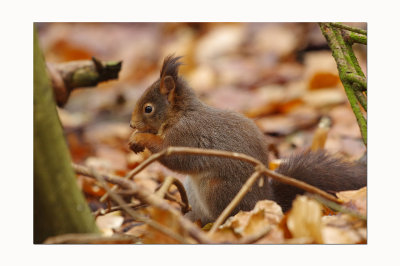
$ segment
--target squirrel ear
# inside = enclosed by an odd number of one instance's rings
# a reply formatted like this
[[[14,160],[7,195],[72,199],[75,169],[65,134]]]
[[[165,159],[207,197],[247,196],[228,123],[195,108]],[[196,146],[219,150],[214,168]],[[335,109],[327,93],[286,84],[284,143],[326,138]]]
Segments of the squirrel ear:
[[[160,92],[163,94],[168,96],[168,101],[172,102],[174,92],[175,88],[175,82],[172,76],[166,76],[161,79],[160,88]]]

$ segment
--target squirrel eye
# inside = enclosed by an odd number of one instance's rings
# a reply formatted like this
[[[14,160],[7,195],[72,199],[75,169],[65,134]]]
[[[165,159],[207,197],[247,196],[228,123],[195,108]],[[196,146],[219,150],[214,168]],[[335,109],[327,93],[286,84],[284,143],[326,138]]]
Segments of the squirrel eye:
[[[145,113],[151,113],[153,110],[152,106],[148,105],[145,107]]]

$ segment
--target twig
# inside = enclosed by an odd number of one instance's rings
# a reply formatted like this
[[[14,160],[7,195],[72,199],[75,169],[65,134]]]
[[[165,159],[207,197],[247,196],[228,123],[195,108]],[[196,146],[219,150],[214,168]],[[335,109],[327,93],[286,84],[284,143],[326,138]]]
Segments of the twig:
[[[53,89],[58,106],[63,106],[67,101],[72,90],[76,88],[87,87],[91,87],[95,86],[100,82],[106,81],[112,79],[117,79],[122,65],[122,61],[101,61],[93,57],[92,60],[81,60],[55,64],[47,63],[48,73],[49,71]]]
[[[212,235],[216,230],[225,220],[231,213],[233,210],[240,202],[246,194],[251,187],[260,176],[261,175],[261,171],[260,170],[256,170],[247,180],[240,190],[236,195],[234,198],[223,211],[216,220],[211,228],[207,234]]]
[[[176,233],[170,229],[153,220],[148,218],[145,216],[134,211],[129,207],[127,207],[125,202],[120,196],[116,194],[112,191],[110,189],[105,182],[105,178],[99,174],[92,168],[91,171],[92,176],[96,178],[109,193],[110,197],[115,201],[133,218],[139,221],[145,222],[147,224],[162,233],[176,240],[181,243],[186,243],[186,244],[190,243],[189,241],[180,235]]]
[[[351,32],[349,33],[349,37],[352,43],[358,43],[362,44],[367,45],[367,38],[366,36]]]
[[[125,178],[130,179],[132,178],[144,169],[149,165],[155,161],[156,161],[162,157],[164,156],[167,151],[168,150],[164,150],[160,152],[152,155],[146,159],[146,160],[141,163],[126,175]]]
[[[170,176],[167,176],[162,184],[162,186],[157,190],[155,194],[161,198],[164,198],[166,193],[167,193],[170,186],[172,185],[174,178]]]
[[[125,234],[121,235],[114,235],[107,237],[97,234],[65,234],[47,238],[44,242],[44,244],[133,244],[139,242],[140,240],[139,238],[129,235]]]
[[[338,23],[329,23],[330,25],[334,27],[343,29],[357,33],[365,35],[367,35],[367,31],[357,28],[345,25]]]
[[[235,243],[236,244],[251,244],[258,241],[259,240],[264,237],[270,232],[272,228],[271,226],[267,226],[260,231],[255,234],[241,238],[239,242]]]
[[[223,151],[217,150],[194,148],[184,147],[170,147],[166,149],[166,155],[180,154],[204,155],[230,158],[240,160],[253,164],[257,170],[267,175],[272,178],[277,180],[283,183],[298,187],[308,192],[320,195],[320,196],[339,203],[341,202],[333,196],[328,193],[308,184],[293,178],[288,177],[268,169],[266,167],[262,162],[252,157],[245,154],[240,153]]]
[[[213,233],[220,224],[221,224],[237,205],[247,192],[249,187],[254,183],[261,174],[264,174],[283,183],[297,187],[307,192],[319,195],[324,198],[328,199],[337,203],[341,203],[341,201],[328,193],[304,182],[283,175],[270,170],[265,167],[262,162],[250,156],[240,153],[215,150],[186,147],[168,147],[168,148],[151,156],[137,167],[137,168],[141,169],[135,172],[138,173],[150,164],[162,157],[177,154],[182,154],[201,155],[222,157],[240,160],[250,163],[255,166],[256,172],[248,179],[239,192],[232,201],[225,209],[215,223],[209,233]],[[127,189],[132,189],[135,193],[136,197],[146,203],[168,209],[172,212],[172,208],[156,195],[149,193],[142,189],[138,189],[138,186],[129,180],[120,177],[104,176],[107,181],[116,184],[124,186]],[[182,220],[180,221],[190,232],[195,239],[202,242],[210,240],[203,237],[198,231],[191,227],[192,223],[180,216]],[[82,171],[79,173],[87,173],[89,172]],[[81,166],[77,170],[83,170]],[[187,225],[188,221],[191,225]]]
[[[328,200],[320,197],[317,195],[311,195],[311,197],[312,197],[321,203],[325,205],[331,209],[335,211],[351,215],[352,216],[362,220],[367,221],[367,217],[366,216],[361,214],[358,212],[348,208],[344,206]]]
[[[227,152],[208,149],[201,149],[182,147],[169,147],[163,150],[158,153],[153,154],[135,168],[124,177],[126,179],[130,179],[132,178],[146,168],[147,166],[165,156],[168,156],[174,154],[193,154],[208,155],[212,156],[213,155],[222,157],[239,159],[254,164],[252,165],[262,164],[261,162],[248,155],[231,152]],[[104,201],[108,195],[107,192],[101,199],[101,201]]]
[[[124,209],[123,208],[123,207],[119,205],[117,206],[113,206],[107,209],[105,209],[101,208],[94,212],[93,213],[94,216],[96,217],[100,215],[104,215],[108,213],[120,210]],[[147,206],[147,204],[141,203],[129,203],[124,206],[134,209],[141,207],[143,207]]]
[[[223,151],[218,150],[206,149],[187,147],[169,147],[162,151],[151,156],[145,161],[142,164],[146,165],[140,169],[142,170],[152,162],[164,156],[180,154],[200,155],[213,156],[235,159],[247,162],[257,167],[258,166],[261,172],[279,181],[302,189],[308,192],[317,194],[323,197],[336,202],[339,203],[341,202],[333,196],[328,193],[308,184],[293,178],[288,177],[270,170],[266,168],[262,162],[252,157],[242,153]],[[141,165],[137,166],[140,167]]]

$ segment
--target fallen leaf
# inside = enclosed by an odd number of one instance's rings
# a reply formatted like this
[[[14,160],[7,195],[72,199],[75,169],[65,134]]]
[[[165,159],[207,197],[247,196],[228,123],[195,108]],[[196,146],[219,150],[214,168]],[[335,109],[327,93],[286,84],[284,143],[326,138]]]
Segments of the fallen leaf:
[[[364,187],[358,190],[346,191],[339,192],[335,195],[341,200],[345,202],[347,207],[357,210],[360,214],[366,215],[367,213],[367,187]]]
[[[252,211],[241,211],[235,215],[229,218],[217,231],[224,230],[228,228],[233,230],[234,233],[243,237],[247,237],[258,234],[260,232],[265,231],[269,231],[273,225],[278,225],[280,221],[283,216],[281,207],[273,201],[267,200],[263,200],[258,202]]]
[[[335,88],[328,88],[330,89],[324,88],[326,89],[321,89],[307,92],[302,98],[305,104],[312,107],[319,108],[338,105],[343,103],[346,102],[347,98],[343,90]]]
[[[121,211],[116,211],[100,216],[99,215],[96,219],[96,224],[102,233],[107,236],[111,236],[113,233],[113,229],[116,229],[121,226],[124,220],[124,219],[121,215]]]
[[[177,217],[172,214],[167,210],[162,209],[155,207],[151,206],[145,209],[147,213],[148,213],[152,220],[153,220],[168,228],[172,231],[180,235],[184,236],[184,237],[188,235],[180,225],[177,219]],[[143,243],[148,244],[175,244],[179,243],[177,240],[157,230],[150,226],[146,225],[146,231],[143,237]]]
[[[357,219],[345,214],[340,214],[333,216],[324,216],[322,219],[322,230],[323,242],[327,244],[349,244],[366,243],[367,239],[367,230],[365,222]]]
[[[322,225],[321,221],[322,215],[322,206],[316,201],[305,196],[297,196],[288,215],[287,220],[287,226],[294,239],[295,238],[310,238],[316,243],[323,243],[322,234]]]
[[[309,83],[309,88],[312,90],[324,88],[330,88],[335,87],[339,84],[340,80],[338,75],[330,72],[317,72],[310,78]]]

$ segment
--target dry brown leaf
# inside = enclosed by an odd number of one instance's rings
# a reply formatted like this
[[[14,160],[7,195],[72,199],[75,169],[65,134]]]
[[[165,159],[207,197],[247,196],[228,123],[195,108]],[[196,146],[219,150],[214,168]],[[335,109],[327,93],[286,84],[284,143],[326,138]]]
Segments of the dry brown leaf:
[[[277,159],[269,161],[269,165],[268,166],[270,170],[275,170],[279,167],[282,162],[282,159]]]
[[[316,73],[330,73],[333,75],[337,75],[338,73],[337,66],[335,61],[330,51],[317,51],[315,52],[309,52],[305,54],[304,62],[305,64],[305,75],[307,80],[310,80],[312,76]]]
[[[86,113],[78,112],[74,113],[62,108],[57,108],[57,112],[59,116],[61,122],[63,126],[63,128],[75,128],[85,126],[92,118],[90,114]]]
[[[347,207],[357,210],[360,214],[366,215],[367,213],[367,187],[365,187],[358,190],[348,191],[344,191],[336,193],[337,197],[341,200],[345,202]]]
[[[113,148],[107,145],[100,145],[100,144],[95,146],[95,154],[97,159],[103,160],[109,162],[113,169],[126,169],[127,167],[126,156],[124,152],[122,150]]]
[[[234,243],[240,240],[241,236],[240,234],[236,233],[234,229],[229,227],[222,227],[224,228],[220,228],[212,234],[211,239],[212,237],[212,240],[218,243]]]
[[[177,219],[173,214],[167,210],[160,209],[156,207],[151,206],[145,209],[153,220],[168,228],[176,233],[180,235],[187,235],[187,233],[183,231],[183,229]],[[148,244],[175,244],[180,243],[174,239],[147,225],[146,226],[146,232],[143,237],[143,243]]]
[[[263,132],[268,133],[277,133],[283,135],[287,135],[292,133],[297,130],[307,128],[314,125],[318,122],[318,113],[312,108],[303,106],[295,109],[290,114],[282,115],[276,115],[270,116],[256,120],[255,122]]]
[[[113,229],[116,229],[121,226],[124,220],[124,219],[121,215],[121,211],[116,211],[100,216],[99,215],[96,219],[96,225],[105,236],[111,236],[113,233]]]
[[[339,84],[340,80],[338,75],[328,72],[316,72],[310,79],[309,83],[309,87],[312,91],[314,89],[329,88],[335,87]]]
[[[104,122],[102,123],[97,123],[96,125],[86,128],[84,135],[84,139],[91,143],[100,144],[107,144],[111,146],[116,145],[120,147],[121,143],[127,145],[127,141],[132,131],[129,127],[129,123],[115,122]]]
[[[279,58],[287,56],[292,53],[298,44],[298,40],[297,35],[293,34],[293,30],[288,27],[284,24],[264,24],[261,29],[257,32],[254,42],[253,52],[261,54],[271,54]]]
[[[210,65],[203,64],[198,66],[192,71],[188,77],[188,80],[190,80],[190,83],[194,90],[199,94],[209,92],[215,88],[217,80],[217,77],[215,71]]]
[[[246,211],[241,211],[234,216],[231,217],[217,230],[229,228],[233,230],[233,232],[243,237],[248,236],[255,235],[261,231],[269,229],[272,226],[278,224],[283,216],[281,207],[273,201],[265,200],[258,202],[252,211],[244,212]]]
[[[207,62],[207,60],[215,59],[220,56],[226,55],[237,51],[244,40],[244,29],[243,25],[239,24],[232,24],[230,25],[225,25],[217,26],[211,29],[208,33],[198,40],[195,50],[195,57],[197,62]]]
[[[321,89],[307,92],[302,98],[302,99],[306,105],[311,107],[320,108],[328,106],[333,106],[341,104],[347,101],[347,97],[342,89],[334,88],[330,88],[328,89]]]
[[[135,223],[129,230],[124,233],[130,235],[140,238],[141,239],[142,239],[144,235],[147,231],[148,227],[146,224],[140,222],[140,223],[135,222]]]
[[[287,226],[290,232],[294,238],[310,238],[316,243],[323,243],[322,234],[322,225],[321,221],[322,215],[322,206],[316,201],[305,196],[297,196],[293,203],[291,211],[288,213],[287,222]]]
[[[333,216],[324,216],[322,219],[322,223],[323,227],[322,232],[323,238],[323,242],[327,244],[347,244],[366,243],[367,239],[367,230],[365,222],[345,214],[340,214]]]

